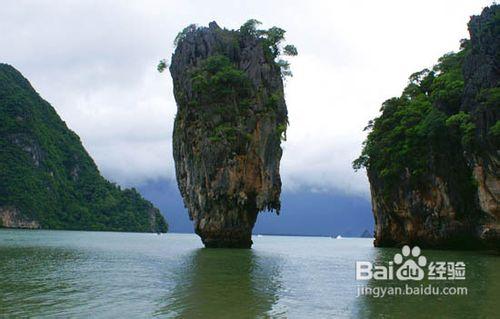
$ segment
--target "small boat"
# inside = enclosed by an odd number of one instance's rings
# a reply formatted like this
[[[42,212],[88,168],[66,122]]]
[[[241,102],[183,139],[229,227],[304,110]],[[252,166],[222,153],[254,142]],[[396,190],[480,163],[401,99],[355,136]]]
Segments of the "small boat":
[[[337,239],[341,239],[344,238],[340,235],[339,235],[335,238]]]

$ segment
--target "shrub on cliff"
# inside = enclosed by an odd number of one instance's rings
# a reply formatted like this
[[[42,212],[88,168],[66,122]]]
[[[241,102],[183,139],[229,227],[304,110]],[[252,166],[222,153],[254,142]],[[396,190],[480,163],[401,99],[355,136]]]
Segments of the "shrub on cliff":
[[[239,32],[244,36],[250,36],[257,37],[262,40],[265,45],[266,51],[266,55],[275,61],[280,66],[281,72],[283,77],[292,76],[292,73],[290,69],[290,63],[282,58],[281,57],[282,55],[291,56],[295,56],[298,54],[298,50],[294,45],[290,44],[283,46],[283,42],[285,39],[285,35],[286,31],[284,29],[274,26],[266,30],[257,29],[257,26],[261,24],[261,22],[254,19],[250,19],[240,27]]]

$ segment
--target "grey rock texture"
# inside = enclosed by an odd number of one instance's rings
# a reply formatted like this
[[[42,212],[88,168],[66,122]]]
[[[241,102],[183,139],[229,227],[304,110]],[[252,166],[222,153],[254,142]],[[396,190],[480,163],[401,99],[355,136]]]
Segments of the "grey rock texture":
[[[174,86],[174,93],[178,108],[173,133],[173,152],[178,185],[196,232],[207,247],[230,247],[247,248],[252,245],[251,232],[259,212],[265,210],[279,212],[281,184],[279,166],[282,153],[281,136],[287,123],[287,114],[280,68],[269,54],[261,38],[231,30],[222,29],[213,21],[208,27],[193,27],[187,30],[179,41],[172,57],[170,68]],[[207,62],[216,60],[226,64],[225,68],[217,69],[213,74],[207,75]],[[203,76],[211,81],[205,89],[198,89],[196,76]],[[225,75],[236,74],[239,85],[230,79],[225,82]]]
[[[481,94],[486,90],[499,87],[500,71],[500,5],[494,5],[484,9],[480,16],[473,16],[468,24],[472,51],[466,59],[463,68],[463,73],[465,82],[464,95],[462,110],[472,114],[477,128],[476,133],[476,138],[479,142],[481,151],[467,154],[467,158],[473,171],[473,175],[478,186],[477,191],[481,210],[486,213],[486,218],[479,230],[481,238],[500,248],[500,160],[499,141],[488,134],[490,130],[500,119],[500,105],[486,105],[482,103]]]

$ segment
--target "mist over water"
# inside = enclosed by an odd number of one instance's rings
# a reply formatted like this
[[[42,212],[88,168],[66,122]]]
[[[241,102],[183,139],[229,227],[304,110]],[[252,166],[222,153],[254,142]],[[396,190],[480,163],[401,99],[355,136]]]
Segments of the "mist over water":
[[[115,318],[124,316],[138,318],[261,318],[265,317],[282,318],[381,317],[385,318],[424,317],[429,313],[457,318],[490,317],[498,310],[498,298],[500,294],[499,257],[484,253],[472,252],[422,251],[429,259],[450,260],[463,260],[467,266],[467,279],[459,284],[468,287],[469,294],[465,296],[394,296],[379,298],[366,296],[356,297],[358,284],[379,285],[381,282],[360,282],[355,280],[355,262],[362,260],[383,262],[391,260],[397,249],[379,249],[372,247],[371,239],[335,239],[323,237],[284,237],[272,236],[254,237],[254,248],[250,250],[216,249],[204,249],[197,236],[189,234],[170,234],[166,235],[94,232],[0,230],[0,314],[9,317],[45,316]]]

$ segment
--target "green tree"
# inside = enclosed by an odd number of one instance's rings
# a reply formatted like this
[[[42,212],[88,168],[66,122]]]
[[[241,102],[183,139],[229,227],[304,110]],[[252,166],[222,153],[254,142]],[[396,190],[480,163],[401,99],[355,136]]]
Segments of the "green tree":
[[[158,72],[162,73],[168,66],[168,65],[165,59],[161,59],[157,67]]]

